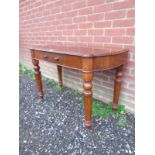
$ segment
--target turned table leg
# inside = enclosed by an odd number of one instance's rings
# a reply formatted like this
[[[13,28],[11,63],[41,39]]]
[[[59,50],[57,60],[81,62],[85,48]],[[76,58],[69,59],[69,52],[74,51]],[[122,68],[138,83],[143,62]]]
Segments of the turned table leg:
[[[118,103],[121,87],[122,81],[123,71],[122,73],[123,68],[123,64],[122,66],[118,67],[116,71],[115,79],[114,90],[113,105],[113,110],[116,111],[118,107]]]
[[[57,65],[58,76],[59,84],[62,88],[63,85],[62,74],[62,66]]]
[[[84,93],[84,102],[85,118],[85,124],[87,128],[90,128],[91,127],[91,123],[92,107],[92,85],[93,73],[91,72],[83,72],[83,77],[84,83],[83,81]]]
[[[35,76],[36,83],[38,91],[38,93],[41,98],[42,100],[43,98],[43,91],[42,84],[41,75],[39,63],[39,60],[33,59],[32,58],[32,62],[34,66]]]
[[[93,72],[93,59],[91,58],[83,58],[82,63],[82,70],[83,82],[84,94],[83,92],[84,98],[84,103],[85,119],[85,125],[88,129],[89,128],[91,127],[91,123],[92,107],[92,88]]]

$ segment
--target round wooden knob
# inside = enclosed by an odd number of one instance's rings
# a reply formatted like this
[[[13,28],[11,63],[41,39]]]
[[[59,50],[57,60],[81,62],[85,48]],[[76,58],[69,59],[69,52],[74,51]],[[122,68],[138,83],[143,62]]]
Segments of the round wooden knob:
[[[54,57],[55,62],[56,61],[59,61],[59,57]]]
[[[48,55],[46,55],[42,56],[46,59],[48,58]]]

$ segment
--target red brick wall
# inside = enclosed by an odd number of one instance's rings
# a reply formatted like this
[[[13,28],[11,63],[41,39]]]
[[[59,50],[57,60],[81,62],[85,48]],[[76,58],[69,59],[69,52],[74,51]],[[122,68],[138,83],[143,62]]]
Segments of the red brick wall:
[[[24,64],[30,68],[32,67],[29,50],[29,47],[33,45],[46,45],[52,43],[59,44],[63,44],[73,46],[92,46],[99,47],[113,45],[113,47],[121,47],[130,49],[129,58],[129,63],[125,67],[125,75],[120,99],[120,103],[125,104],[130,111],[134,111],[134,61],[135,57],[134,50],[134,21],[135,15],[134,4],[134,0],[20,0],[20,62]],[[95,74],[94,81],[94,97],[106,102],[112,101],[114,73],[113,69],[112,71],[100,72]],[[63,73],[65,84],[70,87],[76,88],[82,90],[82,82],[80,78],[81,73],[73,70],[64,69]],[[42,73],[47,76],[57,80],[56,68],[54,65],[43,62],[41,62]]]

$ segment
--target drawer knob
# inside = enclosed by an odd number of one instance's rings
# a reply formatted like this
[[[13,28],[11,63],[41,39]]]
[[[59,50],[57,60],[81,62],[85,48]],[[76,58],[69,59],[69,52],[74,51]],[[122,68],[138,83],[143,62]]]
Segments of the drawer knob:
[[[46,55],[42,56],[46,59],[48,58],[48,55]]]
[[[59,61],[59,57],[54,57],[54,61]]]

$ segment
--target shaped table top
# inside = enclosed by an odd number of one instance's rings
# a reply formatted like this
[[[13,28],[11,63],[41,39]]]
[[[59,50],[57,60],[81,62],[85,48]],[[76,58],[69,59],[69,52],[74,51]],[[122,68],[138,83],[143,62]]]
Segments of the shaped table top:
[[[83,47],[73,47],[61,45],[60,46],[58,45],[48,45],[44,46],[35,46],[30,49],[33,50],[49,52],[61,54],[73,55],[83,57],[92,57],[101,56],[114,55],[125,52],[128,52],[128,49],[118,48],[112,48],[108,47],[104,48],[99,48]]]

